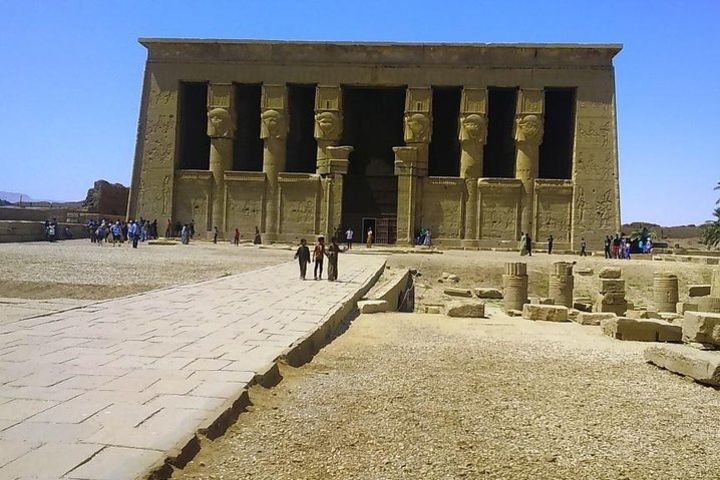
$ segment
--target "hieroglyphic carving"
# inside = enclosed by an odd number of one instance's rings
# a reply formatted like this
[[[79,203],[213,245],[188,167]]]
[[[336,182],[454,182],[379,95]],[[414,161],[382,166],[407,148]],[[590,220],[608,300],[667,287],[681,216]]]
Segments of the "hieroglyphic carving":
[[[516,189],[508,190],[493,189],[491,190],[483,191],[480,196],[480,234],[482,239],[511,239],[515,237],[517,227],[518,215],[518,193]]]
[[[183,223],[189,223],[193,220],[196,225],[196,229],[201,231],[207,228],[210,193],[211,188],[209,178],[201,180],[197,178],[179,176],[175,180],[175,187],[172,200],[173,204],[173,220]]]
[[[588,147],[597,146],[595,147],[610,148],[611,136],[614,136],[611,120],[604,118],[591,118],[582,118],[578,120],[577,125],[578,144]]]
[[[227,193],[227,220],[226,225],[229,231],[238,227],[242,233],[253,232],[255,226],[262,227],[262,221],[263,207],[265,196],[265,182],[258,179],[245,180],[235,179],[231,182],[228,182],[226,187]]]
[[[536,231],[536,240],[543,240],[551,235],[558,241],[569,241],[570,237],[571,208],[572,200],[571,194],[560,194],[552,192],[538,193],[537,208]]]
[[[421,226],[430,230],[434,238],[459,238],[462,230],[462,208],[464,193],[464,183],[461,179],[439,178],[427,177],[424,182],[423,200]]]
[[[517,109],[518,113],[527,114],[533,114],[542,115],[544,111],[544,89],[522,88],[518,97],[518,107]]]

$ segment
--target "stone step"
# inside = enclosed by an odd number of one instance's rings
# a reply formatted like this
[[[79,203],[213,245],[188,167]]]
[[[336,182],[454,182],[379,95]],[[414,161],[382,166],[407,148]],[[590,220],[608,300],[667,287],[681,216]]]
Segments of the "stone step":
[[[700,383],[720,388],[720,352],[704,351],[685,345],[663,345],[648,347],[644,353],[644,358],[648,362],[666,370],[691,378]]]

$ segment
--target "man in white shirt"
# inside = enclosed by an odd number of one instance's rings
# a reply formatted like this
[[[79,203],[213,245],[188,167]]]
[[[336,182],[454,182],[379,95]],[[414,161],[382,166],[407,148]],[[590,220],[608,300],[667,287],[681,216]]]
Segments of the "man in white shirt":
[[[352,229],[353,228],[347,228],[349,229],[345,232],[347,247],[349,249],[353,248],[352,247],[353,237],[354,233]]]

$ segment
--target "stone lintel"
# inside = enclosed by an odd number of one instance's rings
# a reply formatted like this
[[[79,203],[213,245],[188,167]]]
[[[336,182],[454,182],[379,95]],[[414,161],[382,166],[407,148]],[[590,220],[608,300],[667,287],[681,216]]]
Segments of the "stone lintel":
[[[243,171],[224,171],[224,177],[225,181],[244,181],[265,182],[266,178],[265,172]]]
[[[212,172],[208,170],[182,169],[184,170],[176,170],[174,176],[176,181],[193,181],[208,182],[212,180]]]
[[[522,184],[521,180],[514,178],[479,178],[478,181],[478,189],[505,189],[509,188],[514,189],[518,189],[522,188]]]
[[[535,179],[534,182],[536,191],[556,191],[559,193],[566,193],[571,194],[573,190],[573,180],[555,179]]]

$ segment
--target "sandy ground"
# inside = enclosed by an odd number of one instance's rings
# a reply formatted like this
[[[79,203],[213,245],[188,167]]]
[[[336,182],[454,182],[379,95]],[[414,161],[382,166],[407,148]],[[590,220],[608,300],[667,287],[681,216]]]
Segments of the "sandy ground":
[[[127,244],[123,247],[113,247],[109,244],[99,247],[86,240],[73,240],[54,243],[42,242],[0,244],[0,297],[37,299],[60,298],[87,299],[104,299],[127,295],[175,284],[185,284],[255,269],[291,260],[293,252],[243,246],[235,247],[228,243],[214,245],[209,242],[194,242],[189,245],[153,245],[141,244],[138,249],[132,249]]]
[[[501,479],[717,479],[720,455],[716,445],[720,393],[644,363],[641,352],[648,344],[615,341],[600,334],[599,328],[512,319],[496,311],[487,319],[450,319],[442,316],[392,313],[359,316],[345,333],[321,351],[310,364],[298,369],[283,368],[284,381],[272,389],[255,388],[250,392],[253,405],[222,438],[206,442],[197,458],[173,478],[186,480],[213,479],[385,479],[415,478],[438,479],[474,478]]]
[[[608,260],[597,256],[581,257],[574,255],[549,255],[542,253],[535,254],[531,257],[521,257],[518,253],[502,252],[448,250],[442,254],[430,255],[408,254],[391,256],[388,265],[395,267],[417,268],[422,275],[418,280],[416,294],[416,305],[443,303],[442,289],[446,286],[474,288],[479,287],[501,288],[505,262],[528,262],[529,296],[544,297],[548,295],[548,275],[552,262],[559,261],[576,262],[575,271],[588,268],[593,270],[593,274],[588,276],[575,274],[575,297],[595,298],[599,287],[598,273],[604,266],[614,266],[621,267],[626,284],[626,298],[638,307],[653,307],[652,289],[654,272],[670,272],[678,275],[679,281],[680,301],[687,300],[687,285],[692,284],[710,284],[713,266],[687,263],[658,262],[647,259],[621,260]],[[443,271],[460,276],[460,282],[452,284],[440,284],[436,281],[441,277]]]

